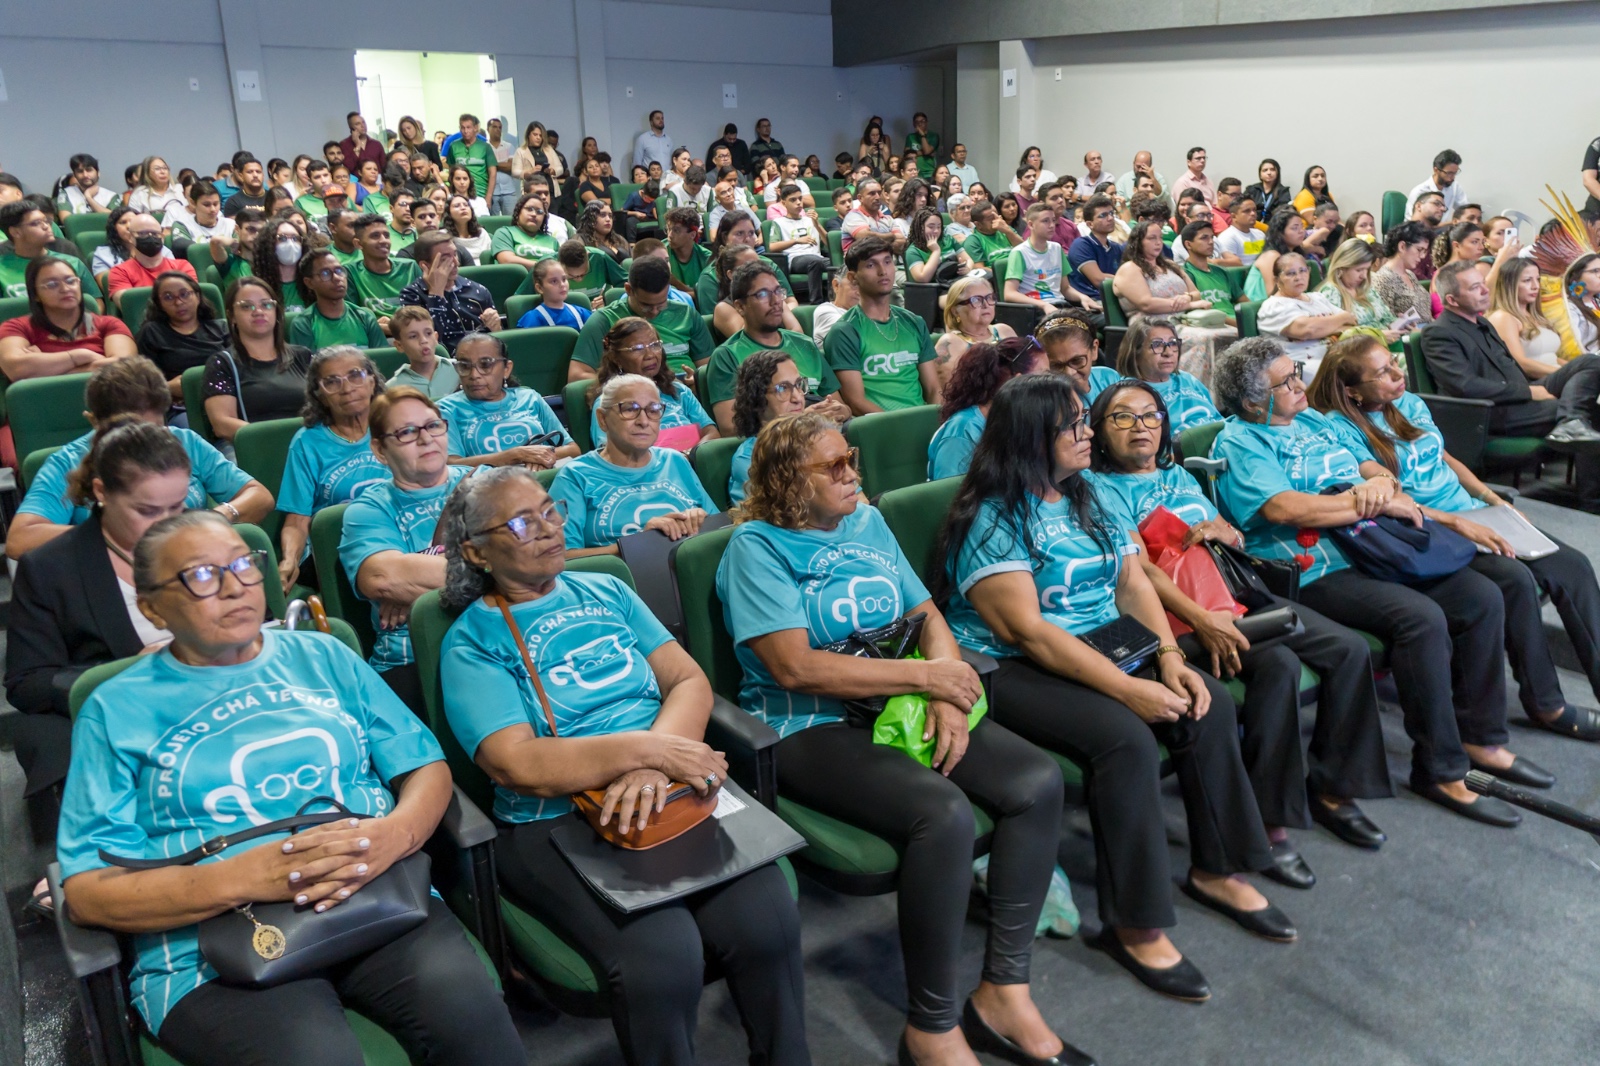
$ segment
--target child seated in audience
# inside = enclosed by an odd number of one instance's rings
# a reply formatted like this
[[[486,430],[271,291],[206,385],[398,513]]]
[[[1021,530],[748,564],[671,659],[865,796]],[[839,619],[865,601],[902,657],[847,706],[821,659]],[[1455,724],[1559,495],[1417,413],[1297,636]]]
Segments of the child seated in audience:
[[[454,360],[442,354],[431,316],[425,307],[410,305],[398,309],[391,319],[394,346],[408,361],[396,371],[387,382],[391,386],[412,386],[437,401],[459,389],[459,379]]]
[[[559,261],[545,260],[533,270],[533,284],[542,299],[540,304],[529,310],[517,322],[517,328],[549,326],[566,326],[580,330],[593,310],[581,304],[567,304],[570,283],[566,270]],[[603,298],[596,297],[594,302],[597,307]]]

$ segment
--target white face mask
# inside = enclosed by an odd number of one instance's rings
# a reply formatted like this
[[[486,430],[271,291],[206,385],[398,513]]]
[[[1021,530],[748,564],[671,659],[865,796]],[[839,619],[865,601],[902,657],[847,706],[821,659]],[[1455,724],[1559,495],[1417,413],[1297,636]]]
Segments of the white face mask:
[[[275,247],[276,260],[282,265],[292,265],[297,263],[301,256],[302,247],[300,241],[291,239],[278,242]]]

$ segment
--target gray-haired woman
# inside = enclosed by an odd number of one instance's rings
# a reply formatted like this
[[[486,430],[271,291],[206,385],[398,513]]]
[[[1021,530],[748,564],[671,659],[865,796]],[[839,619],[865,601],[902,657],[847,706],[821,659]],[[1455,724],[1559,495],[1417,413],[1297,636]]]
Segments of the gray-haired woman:
[[[373,453],[367,419],[372,402],[384,389],[383,379],[371,359],[359,348],[341,345],[320,350],[312,359],[305,379],[305,401],[300,413],[304,426],[291,440],[278,499],[278,509],[284,514],[279,575],[286,592],[295,584],[306,547],[312,515],[329,506],[350,501],[369,485],[389,479],[389,471]]]
[[[1300,602],[1336,622],[1376,634],[1392,647],[1390,662],[1413,749],[1411,786],[1419,795],[1455,812],[1489,824],[1510,827],[1520,823],[1519,815],[1505,803],[1470,793],[1462,782],[1472,767],[1524,784],[1547,788],[1555,778],[1507,749],[1503,600],[1492,581],[1468,567],[1446,577],[1406,585],[1378,580],[1356,569],[1320,530],[1387,515],[1420,524],[1421,510],[1391,475],[1363,479],[1357,460],[1341,441],[1327,416],[1309,409],[1298,369],[1282,347],[1266,337],[1241,340],[1218,355],[1213,374],[1212,390],[1226,422],[1211,451],[1229,463],[1219,483],[1219,503],[1226,517],[1246,536],[1246,549],[1256,556],[1297,561],[1301,568]],[[1385,838],[1353,805],[1330,809],[1313,806],[1313,817],[1348,842],[1373,848]],[[1331,496],[1322,491],[1341,482],[1353,486]]]
[[[787,1066],[810,1063],[805,1036],[798,914],[781,872],[774,864],[641,914],[623,915],[602,904],[550,844],[550,832],[573,806],[566,796],[579,790],[606,789],[606,818],[643,829],[666,804],[669,781],[686,781],[702,794],[714,791],[729,772],[725,758],[703,742],[713,698],[706,676],[626,584],[608,575],[564,572],[566,510],[525,467],[485,468],[454,491],[441,514],[439,534],[447,555],[443,604],[459,616],[444,638],[440,664],[447,718],[462,747],[494,781],[500,876],[512,896],[568,938],[607,975],[614,1028],[629,1063],[693,1064],[694,1034],[706,960],[722,965],[749,1039],[752,1060]],[[548,680],[556,736],[523,662],[521,643],[539,675],[553,678],[606,648],[607,666],[564,687]]]

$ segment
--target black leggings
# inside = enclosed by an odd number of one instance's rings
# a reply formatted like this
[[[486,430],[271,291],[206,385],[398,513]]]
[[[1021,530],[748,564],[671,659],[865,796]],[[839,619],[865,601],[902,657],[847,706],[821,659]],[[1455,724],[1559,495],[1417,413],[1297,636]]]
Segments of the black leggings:
[[[1542,620],[1539,593],[1542,588],[1555,604],[1578,661],[1589,677],[1592,690],[1600,696],[1600,592],[1593,567],[1586,555],[1556,540],[1561,550],[1542,559],[1525,561],[1481,553],[1470,566],[1492,580],[1499,588],[1504,599],[1506,648],[1524,710],[1529,716],[1556,711],[1566,705]]]
[[[1028,983],[1034,934],[1055,864],[1063,799],[1061,771],[1051,758],[1000,726],[985,719],[971,732],[968,750],[948,778],[919,764],[901,751],[872,742],[870,731],[839,723],[807,728],[780,741],[776,759],[780,794],[799,803],[882,836],[901,850],[898,920],[907,983],[909,1024],[926,1033],[944,1033],[957,1026],[963,1000],[957,971],[965,913],[972,884],[974,822],[971,803],[979,804],[994,820],[988,883],[991,915],[982,978],[995,985]]]
[[[182,997],[166,1016],[158,1038],[163,1048],[189,1066],[363,1066],[363,1050],[344,1013],[346,1005],[382,1026],[401,1043],[413,1063],[446,1066],[468,1062],[485,1066],[524,1066],[527,1060],[522,1042],[484,964],[445,905],[434,898],[425,924],[359,959],[331,969],[325,974],[264,989],[243,988],[212,981]]]
[[[411,710],[420,717],[424,716],[425,710],[422,686],[419,669],[415,661],[394,667],[379,674],[399,699]]]
[[[804,997],[798,913],[781,870],[772,864],[682,900],[627,915],[600,901],[549,841],[550,832],[570,816],[501,826],[496,855],[501,883],[511,898],[574,944],[608,982],[614,1030],[629,1066],[692,1066],[696,1061],[694,1036],[707,959],[719,964],[746,1030],[753,1061],[778,1066],[805,1066],[810,1063],[804,1025]]]
[[[1374,633],[1391,646],[1390,665],[1400,699],[1405,729],[1413,743],[1411,781],[1416,786],[1463,780],[1471,765],[1462,742],[1483,746],[1501,745],[1507,741],[1503,597],[1489,579],[1468,567],[1448,577],[1412,586],[1377,580],[1350,567],[1324,576],[1300,590],[1300,602],[1337,622]]]
[[[1247,650],[1240,657],[1246,696],[1238,709],[1242,755],[1264,823],[1271,826],[1310,828],[1307,793],[1343,799],[1392,797],[1368,644],[1361,636],[1299,603],[1295,607],[1306,631],[1273,644]],[[1302,662],[1317,672],[1321,680],[1309,756],[1302,755],[1298,708]],[[1210,667],[1208,656],[1194,665],[1203,672]]]
[[[1166,928],[1175,925],[1168,846],[1160,798],[1158,740],[1168,743],[1186,808],[1193,866],[1212,874],[1228,874],[1265,869],[1272,863],[1270,847],[1240,754],[1234,701],[1218,681],[1202,674],[1212,699],[1209,713],[1197,722],[1148,724],[1116,700],[1043,669],[1023,658],[1003,659],[991,685],[991,706],[999,721],[1040,746],[1067,756],[1083,769],[1095,845],[1099,915],[1104,925],[1127,928]],[[1177,742],[1180,731],[1190,743]]]

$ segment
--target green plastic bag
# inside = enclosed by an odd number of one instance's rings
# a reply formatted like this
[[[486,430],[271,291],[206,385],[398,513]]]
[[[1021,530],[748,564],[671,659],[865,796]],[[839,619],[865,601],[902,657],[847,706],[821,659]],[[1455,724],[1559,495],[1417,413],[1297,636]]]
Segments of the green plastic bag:
[[[927,767],[931,767],[931,761],[937,745],[937,736],[924,741],[923,734],[926,727],[927,698],[920,694],[906,694],[888,698],[885,709],[875,721],[873,729],[873,742],[890,746],[901,750]],[[967,718],[969,730],[975,727],[987,712],[987,699],[982,694]],[[911,658],[921,658],[921,654],[914,654]]]

